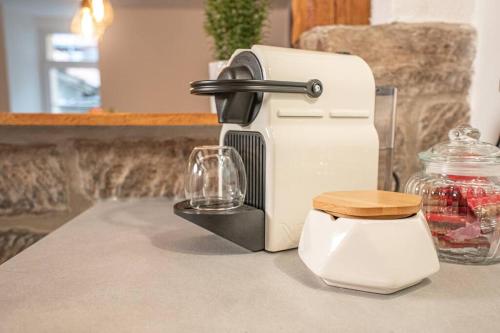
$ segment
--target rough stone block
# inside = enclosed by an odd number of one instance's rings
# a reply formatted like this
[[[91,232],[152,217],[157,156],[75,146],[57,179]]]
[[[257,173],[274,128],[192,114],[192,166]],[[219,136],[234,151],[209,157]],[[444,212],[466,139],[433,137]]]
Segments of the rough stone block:
[[[152,140],[120,141],[103,142],[96,140],[79,140],[75,141],[77,160],[82,186],[85,194],[92,199],[144,197],[182,197],[184,193],[184,172],[190,152],[195,146],[217,143],[215,138],[204,139],[177,138],[163,141]]]
[[[63,160],[55,145],[32,145],[28,146],[22,145],[0,144],[0,216],[26,214],[39,214],[57,211],[63,211],[67,209],[68,200],[67,179]]]
[[[469,106],[467,102],[462,100],[458,100],[454,102],[449,100],[442,100],[424,104],[420,113],[418,122],[420,138],[417,149],[420,151],[427,149],[435,143],[448,140],[448,133],[445,129],[451,128],[459,124],[465,124],[469,123]],[[442,131],[436,130],[442,128]]]
[[[25,249],[33,244],[46,235],[44,234],[35,232],[27,230],[15,228],[16,229],[9,229],[4,231],[0,231],[0,264],[1,264]]]

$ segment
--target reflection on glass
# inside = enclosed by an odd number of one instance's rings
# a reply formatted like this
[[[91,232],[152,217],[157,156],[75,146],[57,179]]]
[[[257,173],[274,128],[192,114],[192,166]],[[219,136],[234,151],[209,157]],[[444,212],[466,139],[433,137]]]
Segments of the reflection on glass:
[[[55,113],[72,112],[84,112],[91,108],[100,106],[100,96],[99,92],[100,84],[100,77],[99,70],[95,68],[69,67],[67,68],[51,68],[50,73],[51,101],[51,112]]]

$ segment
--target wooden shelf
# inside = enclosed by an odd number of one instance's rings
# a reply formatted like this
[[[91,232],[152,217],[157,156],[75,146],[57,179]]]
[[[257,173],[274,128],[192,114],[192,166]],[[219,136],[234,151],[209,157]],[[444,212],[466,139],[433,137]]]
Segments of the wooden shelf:
[[[154,114],[150,113],[146,114],[137,113],[89,114],[26,114],[0,113],[0,126],[6,125],[7,126],[214,126],[219,125],[215,114],[207,113],[160,113]]]

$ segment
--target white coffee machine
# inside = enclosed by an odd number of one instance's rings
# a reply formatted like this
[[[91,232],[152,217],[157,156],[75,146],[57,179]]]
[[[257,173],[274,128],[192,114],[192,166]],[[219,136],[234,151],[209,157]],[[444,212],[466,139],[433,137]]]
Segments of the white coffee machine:
[[[375,84],[371,69],[362,59],[354,55],[329,53],[256,45],[249,50],[239,50],[235,52],[217,80],[191,82],[191,94],[215,96],[219,122],[223,124],[219,144],[233,146],[241,154],[246,169],[248,185],[244,207],[225,212],[202,212],[192,209],[187,201],[175,205],[175,213],[240,245],[254,251],[263,249],[273,252],[297,247],[303,224],[314,196],[327,191],[339,191],[377,188],[377,177],[379,142],[374,123]]]

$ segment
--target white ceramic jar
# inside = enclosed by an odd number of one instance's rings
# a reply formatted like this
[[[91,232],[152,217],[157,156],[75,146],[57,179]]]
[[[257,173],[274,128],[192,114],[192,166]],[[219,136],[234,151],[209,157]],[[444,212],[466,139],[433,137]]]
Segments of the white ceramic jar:
[[[344,217],[336,218],[324,212],[317,210],[311,210],[307,216],[300,240],[298,252],[301,259],[311,271],[322,279],[326,284],[339,287],[383,294],[389,294],[416,284],[439,270],[439,262],[428,226],[422,213],[405,218],[389,220]]]

